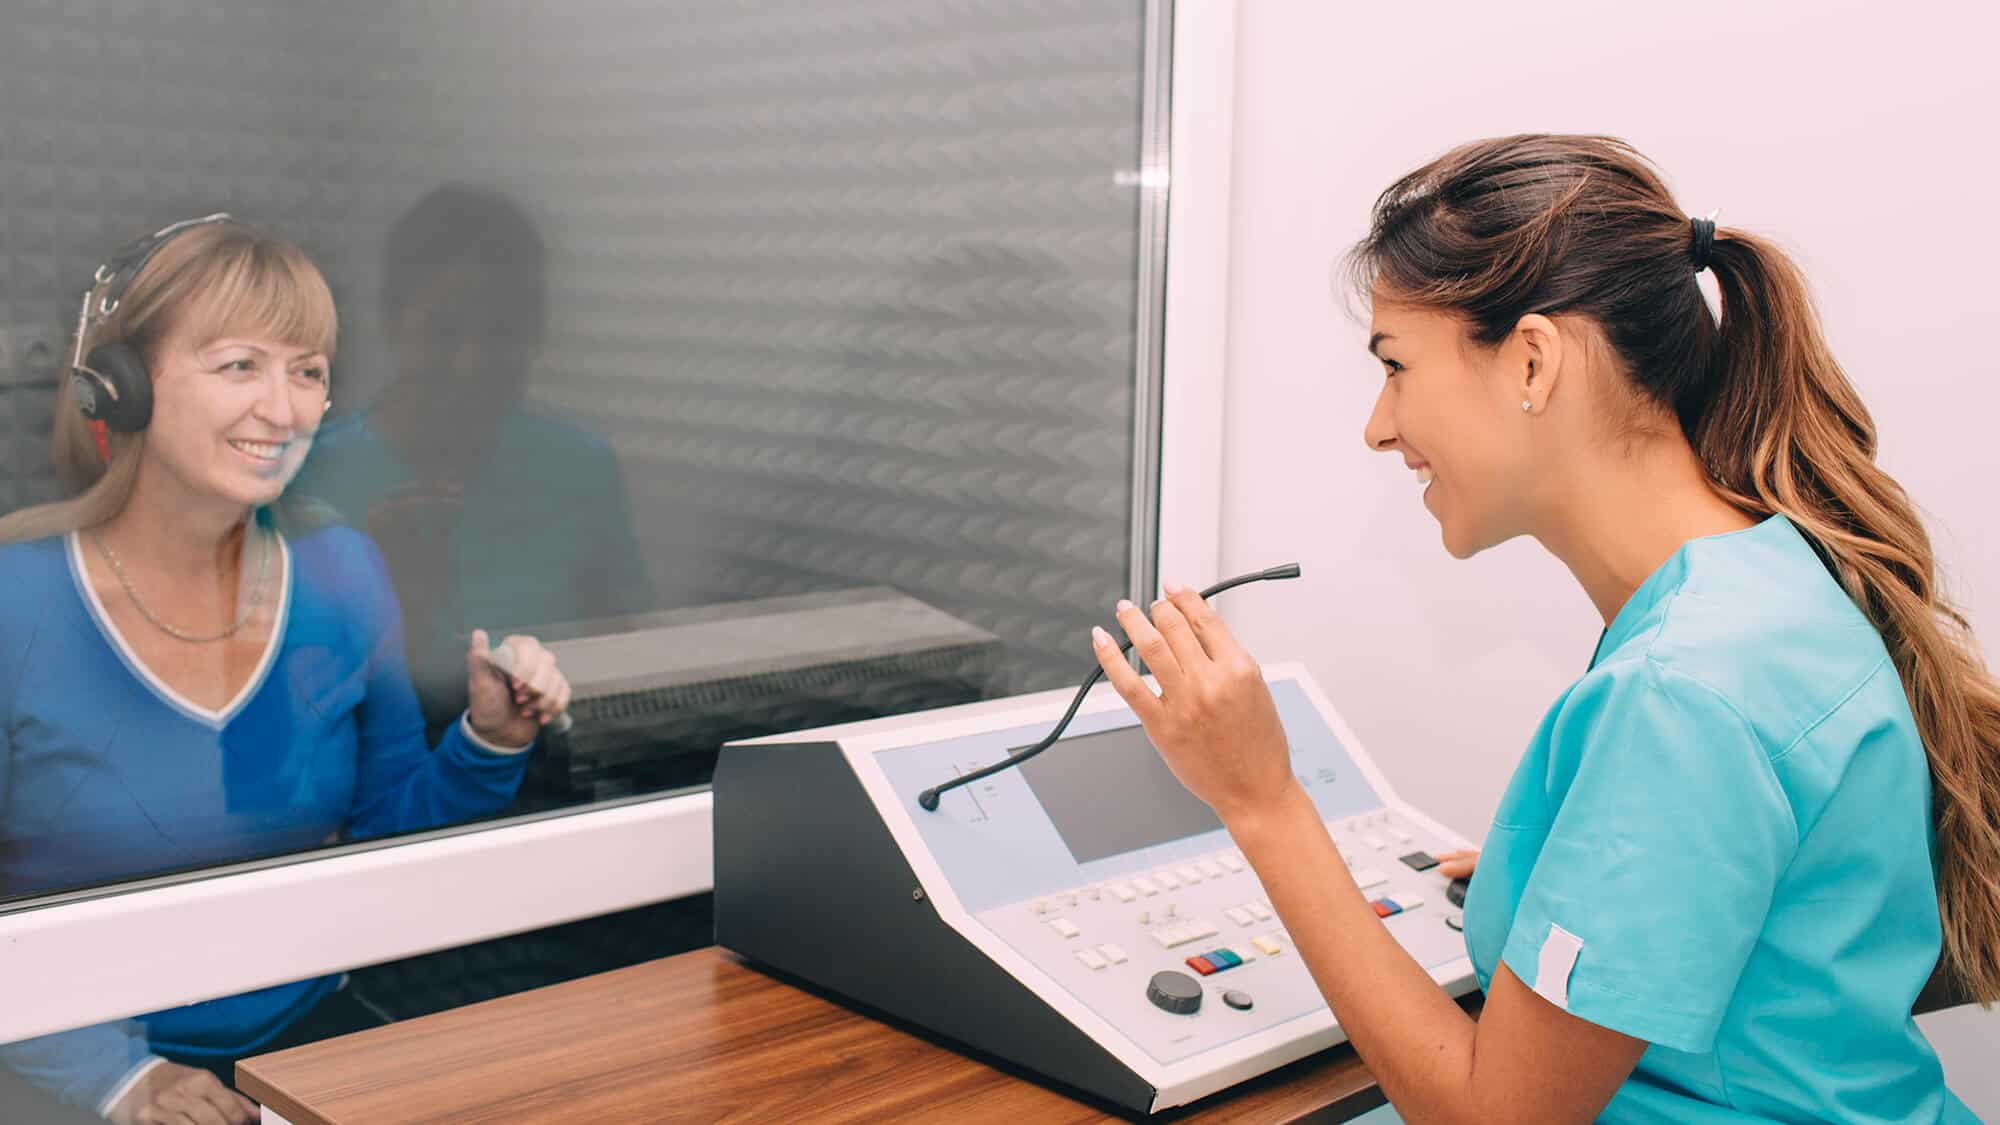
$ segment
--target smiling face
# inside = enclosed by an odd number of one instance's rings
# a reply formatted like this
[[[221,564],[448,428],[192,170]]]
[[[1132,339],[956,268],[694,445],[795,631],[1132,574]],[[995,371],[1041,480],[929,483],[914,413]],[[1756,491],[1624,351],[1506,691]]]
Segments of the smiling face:
[[[147,433],[147,457],[192,499],[210,499],[235,507],[263,506],[275,501],[298,470],[327,406],[329,361],[319,350],[243,330],[206,339],[178,328],[162,339],[153,357],[154,411]]]
[[[115,511],[146,504],[164,521],[187,528],[234,525],[250,509],[275,502],[298,469],[326,410],[329,362],[337,339],[337,314],[325,278],[299,248],[225,220],[189,228],[160,246],[131,282],[112,315],[82,342],[88,348],[121,341],[144,355],[152,386],[152,414],[146,429],[129,439],[112,434],[110,467],[95,459],[85,479],[126,491],[105,501]],[[78,413],[66,439],[71,447],[95,446]]]
[[[1539,483],[1530,431],[1534,418],[1520,403],[1539,394],[1532,386],[1530,345],[1516,334],[1490,350],[1469,339],[1463,319],[1448,313],[1397,302],[1377,291],[1373,304],[1370,351],[1381,361],[1386,378],[1363,435],[1372,449],[1399,454],[1416,474],[1425,507],[1439,520],[1445,548],[1460,559],[1532,530]]]

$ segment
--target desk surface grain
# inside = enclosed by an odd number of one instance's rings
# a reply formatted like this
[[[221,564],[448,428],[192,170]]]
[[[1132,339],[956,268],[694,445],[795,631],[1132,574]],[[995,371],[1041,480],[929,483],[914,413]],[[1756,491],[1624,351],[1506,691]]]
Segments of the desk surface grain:
[[[296,1125],[413,1125],[417,1123],[750,1122],[945,1120],[980,1122],[1109,1122],[1116,1112],[962,1054],[767,975],[722,950],[710,948],[243,1061],[237,1079],[244,1092]],[[1288,1122],[1371,1088],[1374,1081],[1350,1048],[1340,1046],[1153,1121]]]

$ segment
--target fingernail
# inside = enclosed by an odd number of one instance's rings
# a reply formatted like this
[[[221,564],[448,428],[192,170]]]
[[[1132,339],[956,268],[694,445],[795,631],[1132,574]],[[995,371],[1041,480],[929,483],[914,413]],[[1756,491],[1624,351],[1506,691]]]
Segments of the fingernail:
[[[1150,610],[1157,610],[1162,606],[1166,604],[1165,599],[1159,599],[1151,603]]]
[[[1111,642],[1109,635],[1102,627],[1092,626],[1091,633],[1093,645],[1100,648],[1108,646]]]
[[[1116,608],[1118,612],[1123,612],[1137,608],[1129,599],[1121,599],[1117,604]]]
[[[1177,582],[1168,581],[1164,584],[1163,588],[1165,593],[1169,596],[1177,596],[1185,591],[1187,588],[1183,585]]]

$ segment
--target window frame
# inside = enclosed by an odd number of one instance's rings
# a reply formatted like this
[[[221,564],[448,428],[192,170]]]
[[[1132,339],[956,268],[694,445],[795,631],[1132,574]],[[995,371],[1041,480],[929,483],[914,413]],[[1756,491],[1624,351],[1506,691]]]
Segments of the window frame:
[[[705,892],[713,881],[711,795],[704,789],[462,826],[293,857],[284,857],[0,907],[0,1044]],[[1134,494],[1129,580],[1134,591],[1152,592],[1162,575],[1193,581],[1217,574],[1227,325],[1236,5],[1234,0],[1144,0],[1147,38],[1140,169],[1117,170],[1117,180],[1140,192],[1140,276],[1135,357]]]

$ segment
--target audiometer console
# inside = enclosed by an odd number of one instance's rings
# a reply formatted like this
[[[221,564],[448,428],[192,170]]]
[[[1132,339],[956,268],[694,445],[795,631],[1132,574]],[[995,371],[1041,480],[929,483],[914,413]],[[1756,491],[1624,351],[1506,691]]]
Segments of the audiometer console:
[[[788,976],[1143,1113],[1184,1104],[1344,1040],[1259,882],[1210,809],[1179,786],[1116,693],[1102,687],[1086,700],[1062,740],[1022,765],[946,793],[935,812],[917,802],[924,789],[997,761],[1043,737],[1061,715],[1070,693],[1059,691],[742,742],[725,746],[713,778],[717,944]],[[1399,799],[1302,667],[1266,669],[1298,776],[1386,927],[1452,996],[1475,988],[1474,976],[1433,855],[1468,842]]]

